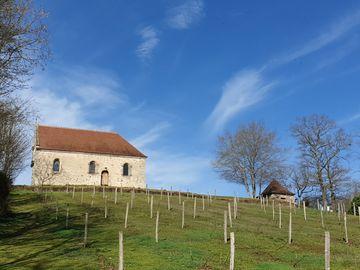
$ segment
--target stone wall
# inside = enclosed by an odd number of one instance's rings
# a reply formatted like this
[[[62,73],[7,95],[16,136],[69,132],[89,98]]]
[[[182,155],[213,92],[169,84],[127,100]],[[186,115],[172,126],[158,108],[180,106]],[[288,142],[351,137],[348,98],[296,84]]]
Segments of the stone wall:
[[[285,195],[277,194],[274,194],[270,195],[269,199],[273,199],[287,202],[295,203],[295,197],[292,195]]]
[[[146,186],[145,175],[145,168],[146,158],[138,157],[128,157],[103,154],[97,154],[73,152],[42,150],[35,150],[33,154],[32,185],[39,185],[42,183],[46,185],[97,185],[101,185],[101,173],[106,170],[109,175],[109,186],[117,186],[143,188]],[[60,160],[60,171],[57,173],[53,173],[52,169],[55,158]],[[89,163],[94,160],[96,164],[95,173],[89,174]],[[129,163],[129,176],[123,176],[123,164]]]

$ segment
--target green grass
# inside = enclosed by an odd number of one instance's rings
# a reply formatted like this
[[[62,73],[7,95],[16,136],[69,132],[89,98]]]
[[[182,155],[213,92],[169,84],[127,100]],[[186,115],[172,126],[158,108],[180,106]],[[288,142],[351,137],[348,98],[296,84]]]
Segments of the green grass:
[[[177,195],[172,197],[172,210],[168,212],[166,195],[160,201],[160,195],[154,195],[154,217],[158,208],[160,215],[159,243],[155,243],[155,217],[151,220],[146,194],[136,193],[133,209],[129,211],[128,229],[124,229],[124,219],[126,203],[130,201],[130,193],[119,194],[117,205],[113,202],[114,192],[108,192],[108,218],[104,219],[104,202],[101,191],[96,194],[94,206],[90,206],[92,192],[84,192],[84,203],[80,204],[80,191],[73,200],[71,193],[59,192],[48,194],[46,204],[43,196],[28,190],[14,190],[11,195],[11,205],[14,216],[0,220],[0,269],[116,269],[118,262],[118,231],[124,231],[124,257],[126,270],[136,269],[228,269],[229,261],[229,244],[223,243],[223,211],[227,209],[227,198],[216,198],[211,205],[206,204],[206,209],[202,212],[202,199],[197,200],[197,218],[193,220],[193,199],[184,197],[186,210],[185,217],[185,228],[181,230],[181,207],[178,203]],[[276,220],[272,221],[272,206],[268,206],[265,214],[258,203],[251,203],[240,200],[238,218],[233,221],[233,227],[227,230],[235,232],[235,269],[324,269],[324,230],[321,226],[319,211],[307,209],[308,220],[304,222],[302,209],[297,209],[293,216],[293,244],[287,245],[289,208],[283,206],[283,229],[278,228],[278,215],[276,206]],[[349,245],[343,241],[344,234],[343,223],[339,222],[336,214],[325,213],[325,230],[329,230],[331,235],[331,269],[360,269],[360,226],[358,217],[348,216]],[[88,247],[82,247],[84,228],[84,215],[89,212]],[[69,229],[65,228],[66,204],[69,204],[70,212]],[[56,200],[59,207],[59,215],[57,221],[55,213]]]

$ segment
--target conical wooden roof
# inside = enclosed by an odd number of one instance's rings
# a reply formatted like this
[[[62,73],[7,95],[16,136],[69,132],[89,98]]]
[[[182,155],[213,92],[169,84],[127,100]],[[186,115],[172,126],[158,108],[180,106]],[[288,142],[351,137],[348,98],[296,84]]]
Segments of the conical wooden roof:
[[[286,195],[290,195],[292,196],[295,194],[291,192],[287,189],[287,188],[281,185],[278,181],[274,180],[270,182],[270,183],[265,189],[262,193],[263,196],[268,196],[274,194]]]

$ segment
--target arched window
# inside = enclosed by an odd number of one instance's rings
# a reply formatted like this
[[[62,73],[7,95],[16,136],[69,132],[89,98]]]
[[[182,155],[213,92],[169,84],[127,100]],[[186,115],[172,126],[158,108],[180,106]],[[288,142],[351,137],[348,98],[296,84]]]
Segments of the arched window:
[[[89,164],[89,174],[94,174],[95,172],[95,168],[96,166],[95,161],[91,161]]]
[[[53,162],[53,171],[54,173],[58,173],[60,170],[60,163],[59,159],[55,159]]]
[[[127,163],[126,162],[123,166],[123,174],[124,176],[128,176],[129,174],[129,164]]]

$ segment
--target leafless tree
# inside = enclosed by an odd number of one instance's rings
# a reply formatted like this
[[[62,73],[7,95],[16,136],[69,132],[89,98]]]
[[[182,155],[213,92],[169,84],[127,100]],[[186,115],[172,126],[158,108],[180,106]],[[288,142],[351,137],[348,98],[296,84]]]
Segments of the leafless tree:
[[[6,101],[0,101],[0,171],[6,174],[6,176],[13,180],[25,166],[24,161],[30,149],[30,135],[28,131],[31,123],[31,115],[29,108],[25,103],[18,100],[10,99],[6,99]]]
[[[310,193],[313,191],[313,187],[314,183],[312,181],[312,176],[310,171],[304,166],[300,164],[297,168],[292,168],[290,175],[290,187],[296,192],[296,196],[300,199],[302,199],[305,194]]]
[[[331,202],[333,203],[335,202],[337,198],[337,194],[342,193],[345,189],[346,191],[346,187],[350,182],[351,184],[351,179],[349,175],[349,168],[345,167],[341,159],[337,157],[332,159],[327,163],[325,167],[325,171],[328,183],[328,187],[329,189]]]
[[[254,122],[239,128],[235,134],[226,133],[225,135],[219,137],[216,155],[216,159],[213,163],[214,168],[225,180],[243,185],[250,196],[254,197],[257,195],[257,191],[261,192],[263,185],[274,178],[280,179],[284,177],[285,166],[283,166],[282,157],[283,150],[277,145],[275,132],[267,131],[263,124]]]
[[[300,153],[300,163],[309,171],[320,190],[324,207],[327,207],[327,195],[329,187],[329,180],[325,170],[332,165],[334,160],[337,159],[345,158],[345,154],[351,144],[351,137],[341,129],[337,127],[334,121],[323,115],[312,115],[300,118],[296,122],[291,128],[292,134],[297,140],[298,146]]]
[[[34,163],[33,172],[33,176],[34,184],[40,188],[40,190],[42,190],[44,185],[51,185],[54,178],[53,165],[51,161],[51,160],[43,158],[37,158],[33,161]]]
[[[28,153],[30,148],[29,139],[29,134],[27,130],[29,122],[29,111],[27,105],[14,99],[7,98],[6,101],[0,99],[0,208],[0,215],[6,215],[9,211],[8,198],[12,185],[14,179],[25,166],[24,162]]]
[[[33,72],[36,66],[42,66],[49,55],[47,43],[47,29],[44,23],[45,13],[41,10],[36,9],[32,0],[0,0],[0,97],[11,93],[15,90],[21,88],[29,77]]]

